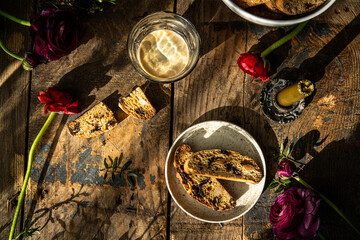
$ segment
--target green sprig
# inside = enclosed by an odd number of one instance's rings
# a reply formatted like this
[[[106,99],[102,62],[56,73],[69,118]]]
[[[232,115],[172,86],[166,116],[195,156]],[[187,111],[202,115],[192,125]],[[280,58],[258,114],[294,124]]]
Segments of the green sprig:
[[[108,165],[107,161],[106,163],[106,158],[104,158],[103,162],[105,169],[105,173],[103,179],[106,180],[108,171],[112,171],[111,172],[111,178],[112,182],[115,182],[115,175],[116,171],[119,166],[118,162],[121,157],[116,157],[113,161],[112,159],[109,155],[108,157],[112,163],[112,168],[113,169],[109,170]],[[129,167],[133,161],[129,160],[121,167],[119,175],[122,176],[120,175],[124,174],[130,187],[134,188],[135,186],[135,184],[132,178],[133,177],[139,178],[138,177],[140,176],[137,174],[132,172],[126,173],[124,173]]]

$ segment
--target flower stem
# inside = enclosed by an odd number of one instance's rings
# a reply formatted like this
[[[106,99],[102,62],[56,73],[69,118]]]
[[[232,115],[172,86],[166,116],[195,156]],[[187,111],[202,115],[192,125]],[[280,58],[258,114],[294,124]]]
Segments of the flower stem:
[[[12,224],[9,237],[9,240],[13,240],[13,236],[14,234],[17,221],[21,208],[22,205],[24,200],[26,189],[28,182],[31,170],[34,154],[37,145],[48,127],[51,123],[56,113],[55,112],[51,112],[48,118],[40,131],[34,141],[32,145],[29,153],[28,162],[26,173],[23,184],[21,192],[19,197],[17,206],[16,210]]]
[[[322,240],[326,240],[326,238],[322,233],[318,232],[317,234],[320,239]]]
[[[4,44],[1,40],[0,38],[0,46],[6,53],[14,58],[18,59],[18,60],[22,61],[26,58],[22,57],[21,57],[13,53],[8,49],[6,47]]]
[[[0,15],[1,15],[13,21],[22,25],[30,27],[31,25],[30,21],[25,20],[21,19],[20,19],[5,12],[0,9]]]
[[[295,179],[303,185],[309,189],[315,192],[330,206],[353,228],[353,230],[357,232],[356,233],[360,235],[360,232],[350,221],[340,210],[336,205],[323,195],[318,191],[312,187],[307,183],[299,177],[294,177],[294,179]]]
[[[309,21],[305,21],[297,26],[294,30],[282,38],[271,45],[261,53],[261,58],[264,58],[271,53],[271,52],[285,43],[295,36],[305,27],[308,22]]]

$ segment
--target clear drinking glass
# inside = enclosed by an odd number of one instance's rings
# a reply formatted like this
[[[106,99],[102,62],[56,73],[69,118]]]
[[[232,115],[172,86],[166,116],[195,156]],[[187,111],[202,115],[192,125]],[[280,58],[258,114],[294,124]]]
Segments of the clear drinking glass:
[[[199,34],[192,23],[178,14],[166,12],[157,12],[147,16],[139,21],[133,28],[129,35],[127,45],[128,55],[131,62],[136,71],[143,77],[151,81],[159,83],[169,83],[177,81],[187,76],[195,67],[200,57],[201,41]],[[155,74],[151,74],[145,70],[141,63],[139,56],[139,49],[142,42],[149,34],[158,30],[170,30],[178,34],[183,39],[187,46],[188,52],[188,59],[186,64],[183,69],[174,76],[164,77],[155,76]]]

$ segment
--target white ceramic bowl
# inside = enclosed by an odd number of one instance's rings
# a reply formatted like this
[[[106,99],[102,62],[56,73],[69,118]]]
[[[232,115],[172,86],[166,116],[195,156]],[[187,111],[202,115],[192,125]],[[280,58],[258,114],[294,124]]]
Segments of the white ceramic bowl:
[[[276,20],[260,17],[251,13],[240,7],[232,1],[230,0],[223,0],[224,3],[234,12],[245,19],[256,24],[267,26],[279,27],[293,25],[298,24],[316,17],[324,12],[334,4],[336,0],[329,0],[313,11],[307,14],[300,15],[298,16],[300,17],[291,19],[283,20]]]
[[[184,131],[174,142],[167,156],[165,170],[165,178],[168,189],[175,203],[187,214],[199,220],[211,223],[221,223],[234,220],[242,216],[253,207],[258,200],[263,190],[266,176],[266,169],[264,156],[259,146],[252,136],[243,129],[234,124],[222,121],[206,121],[193,126]],[[184,143],[190,145],[194,152],[195,151],[218,148],[216,149],[233,150],[253,158],[261,169],[264,175],[263,179],[257,184],[253,184],[231,181],[219,180],[227,190],[236,200],[236,207],[228,211],[215,211],[197,202],[188,195],[184,188],[176,177],[176,171],[173,165],[174,155],[176,148]]]

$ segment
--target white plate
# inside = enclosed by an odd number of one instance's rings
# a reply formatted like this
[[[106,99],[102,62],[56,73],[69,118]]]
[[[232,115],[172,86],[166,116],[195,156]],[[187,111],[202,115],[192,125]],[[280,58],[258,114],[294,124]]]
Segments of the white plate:
[[[221,223],[234,220],[242,216],[253,207],[258,200],[263,190],[266,176],[266,169],[264,156],[259,146],[252,136],[243,129],[234,124],[222,121],[206,121],[193,126],[184,131],[174,142],[167,156],[165,170],[165,177],[167,186],[171,195],[178,206],[187,214],[199,220],[212,223]],[[251,184],[231,181],[219,180],[223,185],[236,200],[236,207],[228,211],[215,211],[199,203],[190,197],[176,177],[176,171],[173,165],[174,151],[183,143],[189,144],[194,152],[209,149],[220,149],[237,151],[254,159],[261,169],[264,176],[260,183],[256,184]]]
[[[253,23],[265,26],[281,27],[286,26],[297,24],[307,21],[318,16],[324,12],[333,5],[336,1],[337,0],[328,0],[320,6],[314,10],[309,13],[295,16],[291,19],[278,20],[270,19],[258,16],[251,13],[240,7],[235,3],[234,4],[234,0],[223,0],[224,3],[234,12],[240,16]]]

